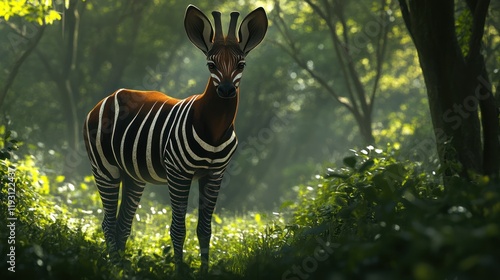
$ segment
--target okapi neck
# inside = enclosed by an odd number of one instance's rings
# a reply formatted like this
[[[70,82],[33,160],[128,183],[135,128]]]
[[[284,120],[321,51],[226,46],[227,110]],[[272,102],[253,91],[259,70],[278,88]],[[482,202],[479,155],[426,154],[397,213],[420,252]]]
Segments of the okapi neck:
[[[194,109],[194,125],[195,129],[201,138],[206,142],[214,146],[217,146],[225,141],[228,136],[228,130],[232,129],[237,111],[239,99],[239,87],[237,90],[236,96],[233,98],[225,99],[218,96],[216,91],[216,87],[213,84],[211,77],[208,82],[205,90],[197,99],[193,105]]]

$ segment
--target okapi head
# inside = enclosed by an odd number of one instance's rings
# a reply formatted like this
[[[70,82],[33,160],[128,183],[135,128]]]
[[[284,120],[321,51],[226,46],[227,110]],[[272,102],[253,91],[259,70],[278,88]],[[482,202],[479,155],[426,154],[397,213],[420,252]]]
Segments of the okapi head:
[[[214,19],[215,31],[209,20],[199,9],[190,4],[187,9],[184,22],[187,35],[193,44],[201,50],[206,56],[208,68],[211,74],[211,80],[216,89],[217,95],[222,98],[235,98],[242,74],[245,67],[245,56],[262,41],[267,31],[268,23],[266,13],[262,7],[256,9],[246,16],[240,24],[237,37],[236,32],[237,20],[239,16],[239,12],[232,12],[228,32],[225,37],[222,31],[221,13],[213,10],[212,15]]]

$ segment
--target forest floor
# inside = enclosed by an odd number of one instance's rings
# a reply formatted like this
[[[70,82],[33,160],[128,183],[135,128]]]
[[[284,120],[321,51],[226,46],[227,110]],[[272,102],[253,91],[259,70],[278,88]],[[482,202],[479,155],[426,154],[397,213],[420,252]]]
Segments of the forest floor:
[[[207,275],[199,275],[199,249],[196,234],[197,212],[190,212],[186,217],[185,270],[180,274],[175,272],[169,230],[171,211],[167,205],[159,207],[153,195],[142,201],[135,218],[131,235],[121,262],[113,265],[109,260],[100,225],[101,213],[99,200],[91,178],[86,178],[78,185],[67,183],[62,175],[50,179],[40,171],[34,160],[29,158],[15,162],[1,160],[0,220],[8,226],[1,229],[0,250],[2,254],[2,278],[33,279],[314,279],[488,279],[500,276],[500,251],[496,248],[500,241],[500,186],[488,177],[477,176],[473,182],[465,182],[456,177],[451,188],[443,188],[438,174],[424,171],[418,163],[399,161],[389,152],[367,148],[344,159],[344,167],[325,168],[325,173],[298,188],[296,200],[287,202],[276,212],[250,212],[238,215],[228,211],[216,211],[213,220],[210,269]]]

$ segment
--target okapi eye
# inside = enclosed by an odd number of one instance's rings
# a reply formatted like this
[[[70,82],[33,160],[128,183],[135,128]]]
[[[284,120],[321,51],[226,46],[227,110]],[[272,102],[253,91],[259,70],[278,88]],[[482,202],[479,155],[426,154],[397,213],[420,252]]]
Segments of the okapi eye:
[[[245,68],[246,64],[245,62],[242,62],[238,63],[238,68],[239,70],[243,70]]]
[[[207,62],[207,65],[210,70],[214,70],[216,67],[214,62]]]

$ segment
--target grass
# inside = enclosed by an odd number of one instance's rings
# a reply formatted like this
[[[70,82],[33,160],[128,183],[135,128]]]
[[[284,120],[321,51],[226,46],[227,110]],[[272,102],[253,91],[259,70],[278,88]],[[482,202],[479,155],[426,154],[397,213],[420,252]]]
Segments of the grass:
[[[455,178],[451,188],[444,188],[440,183],[438,174],[426,172],[419,163],[397,160],[392,152],[368,147],[344,159],[344,167],[325,167],[326,173],[316,175],[314,180],[297,188],[297,199],[283,204],[281,213],[250,212],[239,215],[226,211],[216,211],[213,221],[213,234],[211,242],[211,271],[202,279],[403,279],[489,279],[500,275],[500,252],[496,249],[500,241],[500,187],[497,181],[479,176],[471,183]],[[108,260],[100,224],[100,202],[90,177],[73,186],[61,176],[50,178],[41,172],[32,157],[18,162],[0,161],[1,186],[0,221],[9,223],[9,183],[15,182],[15,276],[24,279],[198,279],[199,249],[195,232],[197,212],[188,213],[186,221],[188,231],[185,246],[185,261],[188,267],[183,275],[175,275],[169,231],[171,208],[157,202],[152,194],[141,202],[121,265],[113,265]],[[2,229],[0,247],[4,265],[9,259],[9,231]],[[2,277],[14,275],[5,268],[0,272]]]
[[[143,200],[137,211],[124,256],[125,261],[119,267],[109,263],[103,235],[100,226],[102,215],[99,199],[95,194],[92,179],[86,178],[78,187],[64,182],[64,178],[59,176],[51,180],[38,169],[31,157],[25,160],[15,163],[5,160],[1,160],[2,184],[0,216],[3,223],[8,221],[8,191],[6,187],[11,179],[15,180],[15,212],[13,216],[16,220],[15,247],[16,259],[15,276],[24,278],[51,279],[71,278],[86,279],[162,279],[175,277],[169,229],[171,221],[171,210],[169,206],[161,204],[151,197]],[[230,212],[214,213],[211,246],[211,278],[216,279],[237,279],[243,277],[244,263],[258,251],[272,244],[271,239],[278,237],[270,234],[269,227],[284,227],[284,219],[276,215],[249,212],[243,215],[236,215]],[[185,261],[189,268],[182,279],[196,279],[200,262],[198,241],[196,235],[197,211],[191,211],[186,217],[187,234],[185,245]],[[0,242],[1,252],[8,250],[7,242]],[[1,240],[6,240],[9,233],[2,230]],[[9,170],[15,169],[15,176],[8,176]],[[7,269],[2,269],[1,275],[10,275]],[[51,189],[57,194],[53,196]],[[6,259],[6,253],[1,256]]]

